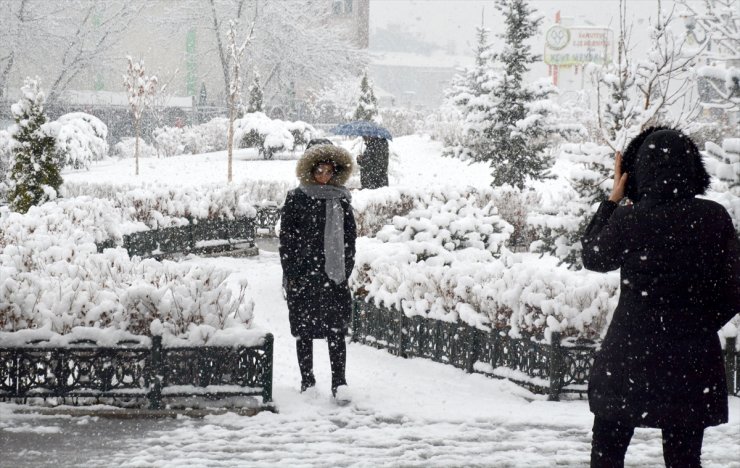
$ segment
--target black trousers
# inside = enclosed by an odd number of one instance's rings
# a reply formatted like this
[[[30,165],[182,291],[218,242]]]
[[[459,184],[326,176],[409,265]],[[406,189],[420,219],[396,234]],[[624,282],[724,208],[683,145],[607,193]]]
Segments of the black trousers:
[[[623,468],[625,455],[635,428],[618,422],[595,417],[594,421],[591,458],[591,468]],[[701,452],[704,428],[682,427],[662,429],[663,452],[666,468],[701,468]]]
[[[346,365],[346,349],[345,336],[343,332],[330,332],[327,336],[332,377],[332,391],[341,385],[346,385],[345,373]],[[309,338],[302,338],[298,337],[296,341],[297,356],[302,380],[302,386],[311,386],[315,384],[315,379],[313,373],[313,340]]]

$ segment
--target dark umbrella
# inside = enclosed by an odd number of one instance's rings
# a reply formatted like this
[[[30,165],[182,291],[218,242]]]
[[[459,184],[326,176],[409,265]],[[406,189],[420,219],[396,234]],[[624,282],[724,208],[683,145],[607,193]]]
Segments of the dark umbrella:
[[[331,129],[330,132],[339,135],[355,136],[374,137],[392,140],[392,136],[388,130],[370,121],[359,120],[339,125]]]

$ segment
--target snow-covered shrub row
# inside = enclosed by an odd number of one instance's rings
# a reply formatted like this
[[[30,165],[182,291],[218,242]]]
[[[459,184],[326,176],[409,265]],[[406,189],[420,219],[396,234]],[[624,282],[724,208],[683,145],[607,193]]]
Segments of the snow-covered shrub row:
[[[0,327],[2,343],[9,343],[18,330],[36,329],[21,335],[23,339],[50,339],[59,341],[59,335],[71,334],[95,340],[110,338],[110,333],[98,333],[87,329],[111,329],[138,335],[163,335],[166,343],[219,344],[255,340],[254,333],[245,335],[252,319],[253,302],[245,298],[246,284],[242,283],[237,298],[226,283],[228,272],[217,268],[206,268],[186,263],[131,259],[124,249],[108,249],[102,254],[97,253],[95,241],[114,236],[124,230],[121,213],[104,200],[77,199],[48,203],[31,209],[24,215],[3,211],[0,220]]]
[[[114,145],[112,152],[112,155],[121,159],[133,158],[135,154],[136,139],[132,137],[126,137]],[[147,143],[142,139],[139,139],[139,157],[157,157],[157,150],[151,145]]]
[[[63,115],[57,119],[58,127],[56,134],[57,146],[65,165],[77,169],[88,168],[92,161],[98,161],[108,156],[109,149],[107,141],[108,133],[108,128],[101,120],[94,116],[80,112],[76,112]]]
[[[254,206],[269,205],[282,205],[289,190],[293,188],[294,184],[281,181],[259,181],[250,180],[229,185],[213,184],[198,186],[166,186],[150,184],[132,185],[134,184],[86,183],[67,182],[61,188],[60,193],[65,197],[87,196],[110,200],[114,206],[124,211],[131,219],[142,222],[151,228],[168,227],[186,223],[185,218],[231,218],[256,215]]]
[[[394,305],[409,315],[420,315],[446,321],[460,320],[477,327],[510,328],[515,335],[521,332],[540,336],[547,331],[561,331],[565,336],[598,337],[617,301],[618,273],[604,275],[583,271],[572,271],[559,264],[559,260],[549,255],[540,256],[528,253],[513,253],[505,247],[515,229],[499,215],[495,206],[498,194],[472,192],[467,196],[448,191],[446,200],[431,196],[419,202],[404,216],[397,216],[373,237],[363,237],[358,240],[355,270],[350,280],[355,292],[385,306]]]

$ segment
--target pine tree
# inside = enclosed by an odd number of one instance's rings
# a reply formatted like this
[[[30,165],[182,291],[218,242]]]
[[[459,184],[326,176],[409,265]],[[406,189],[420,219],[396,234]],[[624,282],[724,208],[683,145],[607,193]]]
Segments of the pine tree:
[[[372,121],[377,117],[378,113],[377,100],[374,93],[372,85],[368,77],[367,72],[365,72],[360,85],[360,90],[361,92],[358,105],[353,116],[354,120],[361,120]]]
[[[538,99],[535,91],[524,82],[524,76],[531,64],[539,59],[531,53],[531,48],[526,42],[536,34],[542,18],[534,16],[534,10],[530,8],[525,0],[496,0],[496,7],[504,16],[506,31],[500,36],[504,41],[504,50],[496,55],[496,60],[501,63],[503,75],[496,88],[492,91],[499,100],[493,117],[494,123],[491,137],[494,150],[488,159],[493,170],[493,185],[499,186],[507,183],[522,189],[528,177],[535,179],[543,178],[549,165],[549,158],[542,150],[544,146],[538,134],[530,131],[526,124],[529,111],[528,104]]]
[[[263,112],[263,91],[260,82],[260,76],[256,69],[254,72],[254,78],[251,84],[248,89],[249,99],[248,97],[247,113],[259,112]]]
[[[60,171],[61,163],[52,129],[46,122],[44,110],[45,94],[40,90],[38,79],[26,78],[22,89],[22,98],[10,108],[16,123],[11,136],[14,141],[12,155],[13,159],[9,183],[8,199],[10,207],[15,211],[25,213],[30,207],[55,198],[58,189],[62,182]]]
[[[494,149],[491,144],[491,137],[494,126],[494,114],[498,101],[493,92],[500,78],[500,73],[492,59],[491,45],[488,39],[490,30],[482,27],[477,27],[476,34],[475,66],[454,77],[450,87],[446,92],[446,98],[448,103],[458,110],[462,119],[461,131],[451,140],[446,142],[445,155],[477,161],[485,161],[489,159]]]

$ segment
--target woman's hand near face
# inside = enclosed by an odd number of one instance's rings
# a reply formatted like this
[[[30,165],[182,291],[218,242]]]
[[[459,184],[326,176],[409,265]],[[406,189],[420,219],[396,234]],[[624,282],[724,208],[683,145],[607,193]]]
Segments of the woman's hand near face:
[[[615,158],[614,181],[612,190],[608,200],[618,203],[624,198],[628,174],[629,173],[622,173],[621,171],[622,153],[618,151]]]

